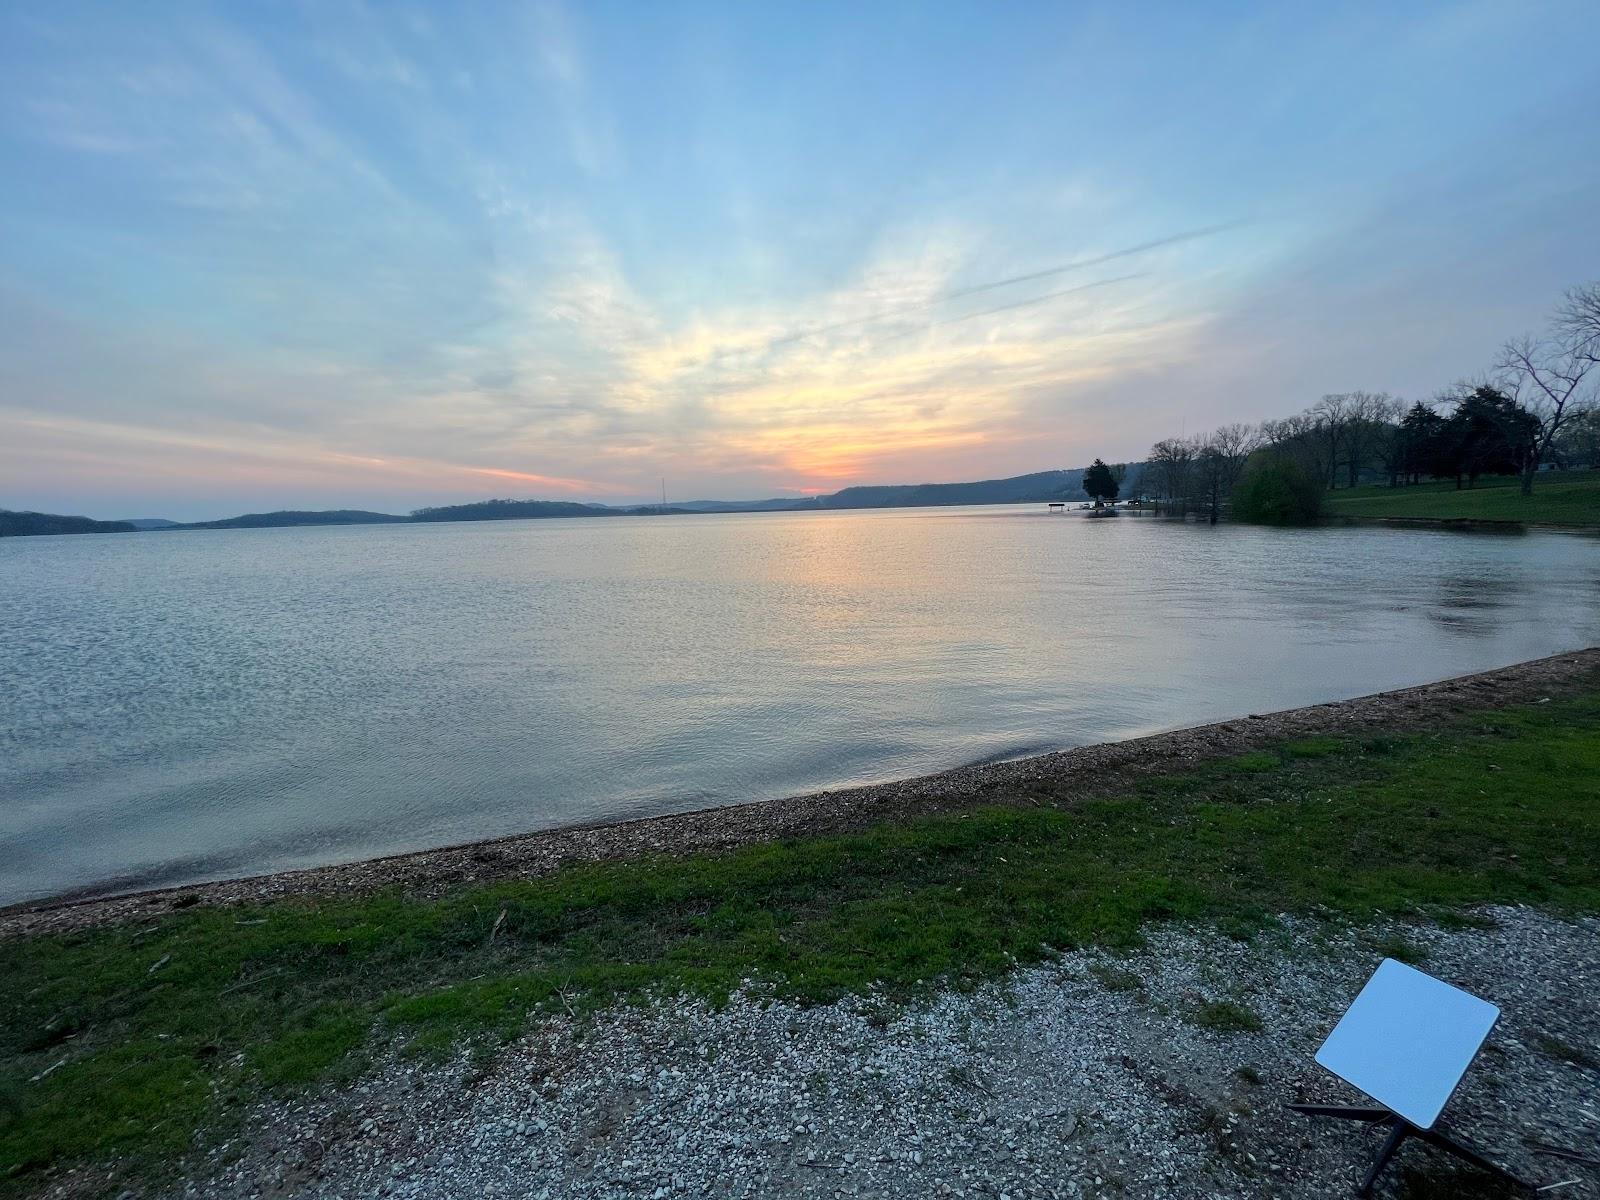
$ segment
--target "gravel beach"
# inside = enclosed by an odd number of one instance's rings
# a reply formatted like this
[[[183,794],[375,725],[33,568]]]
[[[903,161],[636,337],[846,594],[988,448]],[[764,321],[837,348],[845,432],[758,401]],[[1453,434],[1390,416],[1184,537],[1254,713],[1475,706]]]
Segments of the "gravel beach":
[[[749,990],[718,1011],[690,1001],[618,1007],[575,1021],[559,1011],[482,1065],[467,1054],[442,1066],[393,1061],[354,1087],[310,1102],[265,1104],[249,1117],[246,1136],[194,1164],[178,1197],[458,1198],[667,1197],[1322,1197],[1348,1194],[1378,1145],[1373,1130],[1287,1113],[1288,1101],[1358,1102],[1358,1096],[1313,1064],[1312,1052],[1387,949],[1407,945],[1429,971],[1499,1003],[1504,1016],[1445,1115],[1445,1124],[1557,1198],[1600,1196],[1598,1166],[1539,1152],[1529,1139],[1600,1158],[1600,921],[1565,922],[1528,909],[1481,909],[1481,929],[1386,924],[1354,929],[1294,918],[1247,943],[1178,927],[1157,928],[1139,953],[1073,952],[966,994],[943,991],[902,1007],[872,996],[818,1008],[793,1008]],[[1497,1195],[1483,1176],[1410,1142],[1385,1178],[1384,1195]]]

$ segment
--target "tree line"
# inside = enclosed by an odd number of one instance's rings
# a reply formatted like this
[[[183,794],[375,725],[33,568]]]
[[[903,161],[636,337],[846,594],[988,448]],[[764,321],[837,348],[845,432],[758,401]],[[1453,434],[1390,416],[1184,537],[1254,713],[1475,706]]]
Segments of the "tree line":
[[[67,534],[137,532],[137,528],[130,523],[119,521],[98,521],[86,517],[0,509],[0,537]]]
[[[1163,439],[1152,446],[1144,478],[1152,498],[1172,511],[1216,521],[1227,504],[1248,520],[1302,520],[1316,517],[1324,491],[1380,479],[1397,488],[1428,479],[1450,479],[1470,489],[1482,475],[1517,475],[1523,495],[1531,494],[1540,468],[1600,465],[1600,281],[1569,290],[1544,333],[1507,340],[1487,372],[1411,405],[1385,392],[1356,391],[1326,395],[1303,413],[1254,425],[1234,423],[1196,437]]]

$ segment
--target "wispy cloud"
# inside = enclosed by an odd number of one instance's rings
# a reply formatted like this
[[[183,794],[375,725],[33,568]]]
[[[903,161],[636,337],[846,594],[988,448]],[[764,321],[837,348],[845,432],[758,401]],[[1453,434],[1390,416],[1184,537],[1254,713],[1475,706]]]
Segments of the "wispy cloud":
[[[571,12],[557,0],[541,0],[531,8],[532,35],[535,58],[566,133],[574,161],[586,173],[597,176],[614,176],[621,168],[621,154],[609,115],[596,99]]]
[[[857,325],[879,322],[967,297],[1049,279],[1067,273],[1084,270],[1165,247],[1215,235],[1239,227],[1241,222],[1231,222],[1166,236],[1121,249],[997,280],[955,288],[905,304],[830,325],[798,331],[778,340],[784,342],[813,337]],[[1079,289],[1067,289],[1007,305],[989,311],[999,312],[1067,294]]]
[[[1233,21],[1175,15],[1162,24],[1042,8],[1016,27],[974,27],[942,8],[909,25],[867,9],[845,24],[758,6],[708,19],[685,8],[610,10],[551,1],[512,9],[351,3],[195,10],[155,23],[134,9],[0,11],[0,450],[11,505],[76,491],[169,494],[226,509],[234,493],[291,503],[393,497],[399,506],[507,491],[603,499],[644,498],[666,474],[674,492],[717,496],[1037,469],[1100,454],[1129,458],[1177,424],[1266,416],[1343,385],[1341,371],[1392,390],[1472,368],[1478,343],[1536,321],[1581,258],[1600,167],[1572,153],[1572,117],[1600,100],[1577,36],[1538,55],[1510,34],[1533,20],[1592,29],[1593,7],[1548,0],[1530,16],[1479,5],[1447,14],[1256,14]],[[1491,73],[1524,81],[1513,96],[1485,93],[1471,81]]]

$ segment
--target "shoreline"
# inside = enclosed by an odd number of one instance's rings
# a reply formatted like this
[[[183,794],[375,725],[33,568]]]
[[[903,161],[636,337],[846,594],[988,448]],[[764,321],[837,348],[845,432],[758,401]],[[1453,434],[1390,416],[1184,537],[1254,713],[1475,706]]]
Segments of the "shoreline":
[[[296,898],[353,898],[395,886],[427,897],[467,884],[546,876],[569,864],[633,859],[670,854],[725,851],[761,842],[855,831],[889,820],[1030,802],[1027,791],[1042,782],[1069,786],[1082,798],[1106,794],[1142,775],[1245,752],[1288,737],[1406,728],[1445,715],[1562,694],[1600,678],[1600,647],[1592,647],[1422,685],[1000,762],[960,767],[926,776],[619,822],[569,826],[341,864],[112,895],[70,895],[0,907],[0,939],[71,932],[200,905],[223,906]]]
[[[1600,533],[1600,528],[1591,523],[1571,523],[1545,522],[1515,518],[1381,516],[1367,516],[1334,512],[1319,517],[1316,524],[1346,526],[1373,526],[1482,532],[1518,533],[1525,532]]]
[[[1529,1127],[1561,1146],[1593,1143],[1600,1115],[1583,1107],[1600,1037],[1587,995],[1600,967],[1600,648],[1462,679],[827,797],[610,828],[530,838],[418,858],[60,909],[43,917],[90,924],[0,940],[0,971],[11,984],[3,1068],[13,1099],[0,1146],[6,1196],[185,1196],[523,1196],[532,1177],[556,1196],[772,1195],[832,1200],[842,1191],[883,1196],[1246,1196],[1289,1200],[1329,1194],[1352,1167],[1342,1138],[1312,1138],[1284,1103],[1334,1098],[1312,1059],[1316,1038],[1381,957],[1413,963],[1504,1008],[1498,1043],[1455,1111],[1502,1152]],[[747,843],[726,852],[649,853],[717,839]],[[1523,1156],[1509,1160],[1534,1179],[1552,1168]],[[1433,1191],[1453,1195],[1451,1172],[1432,1172]],[[540,875],[586,848],[593,861]]]

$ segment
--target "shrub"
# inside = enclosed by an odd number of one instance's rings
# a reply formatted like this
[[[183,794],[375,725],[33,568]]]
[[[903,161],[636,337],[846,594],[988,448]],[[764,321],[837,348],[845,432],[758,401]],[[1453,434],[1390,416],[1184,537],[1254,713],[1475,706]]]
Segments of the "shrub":
[[[1267,461],[1251,468],[1233,493],[1232,512],[1236,519],[1263,524],[1304,524],[1315,520],[1321,513],[1323,490],[1321,482],[1290,461]]]

